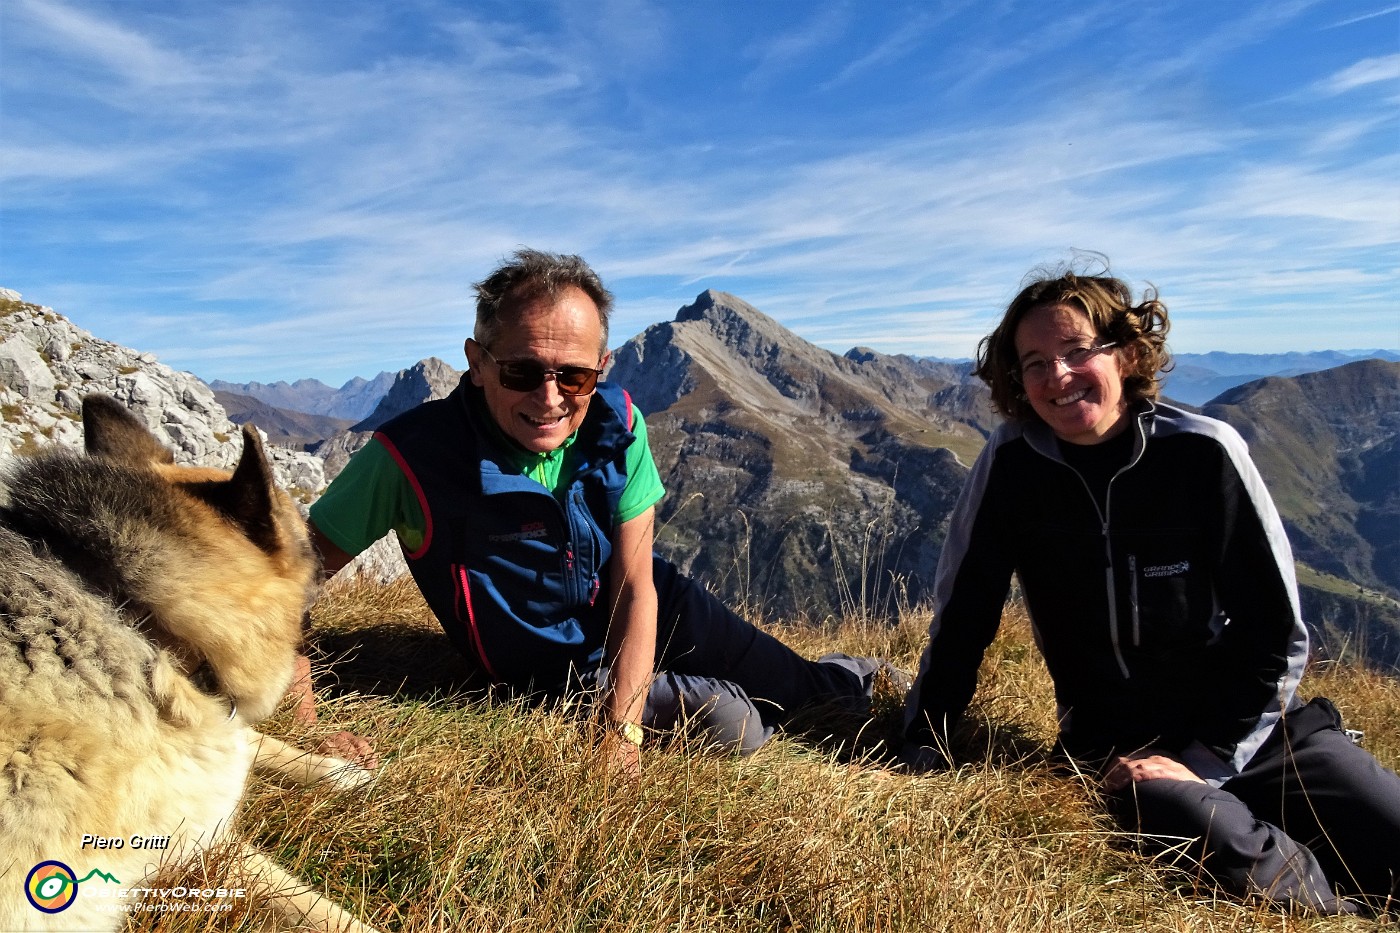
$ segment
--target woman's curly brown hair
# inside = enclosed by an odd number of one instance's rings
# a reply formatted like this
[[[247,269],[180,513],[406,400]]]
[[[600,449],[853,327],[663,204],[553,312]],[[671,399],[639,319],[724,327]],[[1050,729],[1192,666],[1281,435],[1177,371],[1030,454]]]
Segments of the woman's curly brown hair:
[[[1099,339],[1117,344],[1116,354],[1123,372],[1123,395],[1129,405],[1159,397],[1161,386],[1158,374],[1171,368],[1171,359],[1165,340],[1170,327],[1167,309],[1151,284],[1145,289],[1140,302],[1134,303],[1130,287],[1120,279],[1108,275],[1081,274],[1066,268],[1056,271],[1039,270],[1008,307],[996,329],[979,343],[974,373],[990,387],[994,407],[1008,419],[1018,421],[1038,420],[1022,388],[1013,377],[1020,365],[1015,343],[1016,328],[1028,313],[1039,307],[1063,303],[1086,313]]]

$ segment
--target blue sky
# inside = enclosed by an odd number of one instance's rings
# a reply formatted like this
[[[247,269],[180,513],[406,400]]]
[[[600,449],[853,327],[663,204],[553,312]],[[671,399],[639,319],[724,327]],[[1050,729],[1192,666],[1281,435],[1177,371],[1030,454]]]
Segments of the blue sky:
[[[1031,0],[804,2],[781,0],[487,2],[319,0],[4,1],[0,23],[0,283],[67,315],[80,326],[207,378],[268,381],[313,376],[335,384],[437,355],[457,365],[472,312],[470,285],[521,244],[584,255],[618,295],[614,345],[713,288],[735,293],[822,347],[969,357],[1031,267],[1097,249],[1133,284],[1155,283],[1173,313],[1172,347],[1180,352],[1400,348],[1400,6],[1391,0],[1146,2]]]

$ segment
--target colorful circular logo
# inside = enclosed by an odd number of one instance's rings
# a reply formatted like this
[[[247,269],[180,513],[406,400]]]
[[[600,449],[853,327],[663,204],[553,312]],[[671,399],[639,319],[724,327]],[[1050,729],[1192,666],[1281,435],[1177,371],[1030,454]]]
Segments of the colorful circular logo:
[[[64,863],[50,860],[39,863],[31,870],[26,878],[25,887],[26,896],[33,907],[47,913],[58,913],[69,907],[77,898],[78,881],[72,869]]]

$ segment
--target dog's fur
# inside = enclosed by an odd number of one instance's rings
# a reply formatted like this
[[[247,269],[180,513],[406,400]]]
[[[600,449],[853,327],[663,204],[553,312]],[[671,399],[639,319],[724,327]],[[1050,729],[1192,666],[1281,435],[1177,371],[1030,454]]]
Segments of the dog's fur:
[[[243,456],[234,472],[174,465],[172,456],[138,420],[109,397],[89,396],[83,410],[87,456],[57,451],[19,462],[0,483],[0,930],[116,930],[125,919],[113,899],[83,895],[63,912],[48,915],[33,908],[24,897],[24,878],[38,862],[57,859],[80,871],[99,867],[132,889],[162,865],[176,864],[226,839],[255,757],[305,781],[336,774],[348,785],[370,775],[343,761],[306,755],[253,731],[252,726],[275,709],[290,684],[303,616],[318,583],[319,567],[294,504],[274,487],[257,433],[245,427]],[[369,930],[245,846],[243,867],[295,921],[330,930]],[[115,838],[171,836],[168,850],[80,848],[83,834]]]

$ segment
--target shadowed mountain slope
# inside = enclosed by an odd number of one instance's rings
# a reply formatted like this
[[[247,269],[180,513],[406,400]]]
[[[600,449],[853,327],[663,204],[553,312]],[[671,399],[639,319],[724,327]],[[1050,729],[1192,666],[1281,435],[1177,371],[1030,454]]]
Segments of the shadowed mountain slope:
[[[609,379],[626,387],[647,418],[652,446],[669,494],[660,507],[659,548],[684,568],[708,579],[727,595],[771,613],[822,615],[840,609],[875,612],[897,595],[917,599],[925,593],[945,532],[944,526],[969,465],[995,422],[984,390],[965,384],[966,371],[953,365],[855,350],[841,357],[806,342],[745,302],[723,292],[706,291],[668,323],[653,325],[616,351]]]
[[[1203,413],[1230,423],[1242,434],[1283,515],[1298,558],[1318,569],[1400,595],[1400,404],[1400,363],[1364,360],[1316,373],[1263,379],[1228,391],[1204,406]]]
[[[1278,505],[1297,559],[1311,569],[1299,575],[1306,618],[1323,634],[1328,653],[1335,654],[1344,646],[1362,651],[1379,666],[1400,666],[1400,472],[1400,363],[1364,360],[1320,372],[1258,380],[1228,391],[1204,406],[1203,413],[1231,423],[1242,434]]]
[[[305,449],[346,430],[354,423],[350,420],[277,407],[250,396],[216,389],[215,397],[224,408],[230,420],[237,424],[253,423],[266,434],[270,442],[296,449]]]

